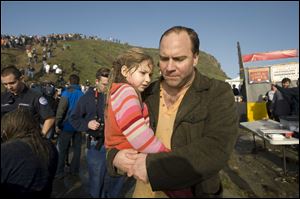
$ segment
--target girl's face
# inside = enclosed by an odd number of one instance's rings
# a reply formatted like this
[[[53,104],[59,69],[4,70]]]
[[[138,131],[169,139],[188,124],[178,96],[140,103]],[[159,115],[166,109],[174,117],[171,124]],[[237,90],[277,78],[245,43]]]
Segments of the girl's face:
[[[127,82],[131,85],[136,89],[141,92],[143,92],[149,85],[151,81],[152,71],[153,66],[149,64],[149,61],[145,60],[139,64],[138,68],[134,67],[129,70],[128,71],[127,67],[126,66],[122,66],[127,68],[123,71],[125,72],[121,73],[126,77]]]

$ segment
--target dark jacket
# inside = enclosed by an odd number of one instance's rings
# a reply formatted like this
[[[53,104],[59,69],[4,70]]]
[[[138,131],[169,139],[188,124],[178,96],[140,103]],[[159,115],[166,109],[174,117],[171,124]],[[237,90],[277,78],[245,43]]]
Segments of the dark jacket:
[[[278,89],[274,94],[271,107],[272,107],[273,115],[275,120],[277,121],[281,120],[279,118],[283,116],[287,116],[291,114],[291,105],[290,107],[291,102],[291,98],[288,96],[283,95]]]
[[[105,97],[103,93],[98,93],[98,100],[96,100],[95,93],[94,89],[89,89],[79,100],[76,107],[70,116],[70,122],[74,128],[78,131],[86,132],[90,131],[92,134],[92,130],[88,128],[88,124],[90,121],[95,119],[99,121],[99,118],[104,124],[104,115]],[[95,104],[98,103],[98,105]]]
[[[288,99],[290,99],[289,104],[290,102],[291,114],[294,115],[299,115],[299,87],[288,88],[284,88],[277,85],[274,86]]]
[[[58,155],[56,147],[48,140],[43,139],[42,143],[38,143],[46,146],[48,150],[47,158],[48,156],[50,160],[46,163],[41,160],[40,154],[34,153],[30,145],[24,141],[24,138],[20,139],[11,140],[7,142],[1,144],[1,194],[5,194],[13,198],[50,198],[52,190],[52,186],[57,166],[58,159]]]
[[[28,107],[31,111],[35,118],[41,122],[39,123],[44,123],[45,120],[50,118],[54,118],[55,117],[55,113],[54,113],[45,97],[42,96],[42,93],[37,92],[32,89],[29,89],[26,85],[20,94],[16,95],[13,95],[11,92],[7,91],[1,93],[1,117],[5,114],[11,111],[16,109],[21,106],[24,107]]]
[[[235,144],[238,132],[238,119],[232,91],[228,83],[217,80],[208,78],[197,72],[195,78],[191,86],[187,91],[179,107],[176,117],[171,140],[171,152],[151,154],[148,154],[146,161],[147,172],[151,186],[153,191],[166,190],[173,190],[192,187],[194,192],[195,197],[210,197],[217,193],[221,187],[219,172],[226,165]],[[160,93],[160,82],[154,82],[144,93],[150,116],[150,123],[155,132],[158,121]],[[111,165],[112,161],[110,155],[114,156],[116,152],[112,151],[108,158],[108,164]]]

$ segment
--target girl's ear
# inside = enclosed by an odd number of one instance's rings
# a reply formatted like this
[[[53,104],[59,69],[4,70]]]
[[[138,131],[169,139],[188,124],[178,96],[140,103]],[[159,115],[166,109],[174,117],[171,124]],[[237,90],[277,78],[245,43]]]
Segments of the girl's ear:
[[[126,78],[128,74],[128,69],[126,65],[123,65],[121,68],[121,74]]]

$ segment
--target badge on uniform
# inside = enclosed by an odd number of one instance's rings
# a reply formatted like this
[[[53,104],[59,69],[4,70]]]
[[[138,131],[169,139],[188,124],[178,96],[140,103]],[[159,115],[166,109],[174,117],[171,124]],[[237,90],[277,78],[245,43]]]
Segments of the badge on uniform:
[[[43,105],[47,105],[48,103],[47,99],[44,97],[40,97],[39,99],[39,103]]]

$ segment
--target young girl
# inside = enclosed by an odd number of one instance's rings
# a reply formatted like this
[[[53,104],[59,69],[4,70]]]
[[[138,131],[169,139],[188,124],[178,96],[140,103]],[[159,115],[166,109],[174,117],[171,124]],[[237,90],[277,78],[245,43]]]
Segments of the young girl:
[[[165,151],[169,150],[154,136],[154,132],[149,126],[148,110],[145,104],[142,103],[140,93],[150,84],[153,65],[153,59],[149,56],[143,53],[140,49],[134,48],[119,56],[113,64],[110,80],[109,91],[106,110],[105,129],[105,146],[108,148],[126,149],[133,148],[144,153],[155,153]]]
[[[153,60],[150,56],[145,54],[141,49],[134,48],[119,56],[113,64],[107,98],[107,104],[105,112],[106,116],[105,121],[105,144],[106,148],[116,148],[119,150],[132,148],[144,153],[151,153],[166,152],[170,151],[154,134],[153,130],[149,126],[149,118],[147,106],[142,102],[140,93],[150,84],[153,67]],[[165,193],[170,196],[176,196],[175,192],[172,191],[173,194]]]

